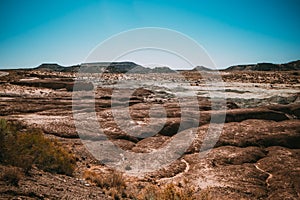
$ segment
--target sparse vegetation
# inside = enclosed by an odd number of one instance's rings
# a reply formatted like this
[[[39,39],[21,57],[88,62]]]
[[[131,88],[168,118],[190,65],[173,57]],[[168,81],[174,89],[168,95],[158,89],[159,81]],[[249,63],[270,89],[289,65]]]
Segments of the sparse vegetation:
[[[112,172],[108,174],[102,174],[92,171],[85,171],[84,175],[83,175],[85,179],[96,185],[101,188],[107,191],[106,192],[106,193],[111,196],[115,199],[120,199],[123,197],[121,196],[126,196],[125,191],[126,184],[123,176],[122,173],[115,171]]]
[[[126,186],[123,175],[121,173],[114,171],[111,173],[105,175],[92,171],[85,171],[84,176],[85,179],[95,184],[99,187],[104,188],[121,188]]]
[[[27,174],[29,172],[33,165],[36,165],[38,168],[49,172],[65,174],[68,175],[72,175],[75,167],[75,161],[72,155],[65,150],[56,140],[51,140],[44,137],[42,132],[38,129],[33,129],[29,130],[21,131],[21,125],[14,123],[8,123],[5,119],[0,119],[0,162],[7,165],[11,165],[22,168]]]
[[[194,194],[195,191],[193,187],[187,187],[189,186],[181,187],[180,187],[172,183],[171,183],[161,187],[152,184],[143,189],[141,193],[137,198],[139,200],[193,200],[195,199]]]
[[[106,194],[111,196],[115,199],[123,199],[146,200],[194,200],[196,199],[194,195],[195,191],[194,187],[190,186],[191,185],[185,184],[184,186],[171,183],[163,186],[158,186],[154,184],[149,184],[145,187],[142,188],[134,186],[135,190],[131,187],[127,188],[124,177],[122,173],[114,171],[110,173],[103,173],[87,170],[83,175],[84,178],[91,183],[96,185],[106,191]]]

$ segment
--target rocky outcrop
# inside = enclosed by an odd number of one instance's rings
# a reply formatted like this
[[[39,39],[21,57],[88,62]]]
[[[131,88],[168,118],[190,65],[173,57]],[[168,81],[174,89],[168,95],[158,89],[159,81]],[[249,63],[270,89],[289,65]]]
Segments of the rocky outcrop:
[[[173,70],[168,67],[164,66],[165,67],[156,67],[150,70],[150,73],[175,73],[177,72]]]
[[[193,71],[212,71],[213,69],[202,66],[198,66],[194,68]]]
[[[36,87],[40,87],[52,89],[56,90],[61,89],[65,89],[69,91],[72,91],[73,89],[73,84],[72,82],[68,82],[57,80],[48,80],[42,79],[44,80],[32,80],[24,81],[12,82],[11,84],[19,85],[23,86]]]
[[[282,64],[262,63],[246,65],[238,65],[229,67],[224,71],[234,71],[232,70],[241,71],[245,70],[252,71],[291,71],[300,70],[300,60],[296,61],[295,61],[283,64]]]
[[[44,63],[38,66],[39,67],[34,68],[35,70],[46,71],[55,71],[59,72],[64,71],[65,67],[62,66],[54,63]]]

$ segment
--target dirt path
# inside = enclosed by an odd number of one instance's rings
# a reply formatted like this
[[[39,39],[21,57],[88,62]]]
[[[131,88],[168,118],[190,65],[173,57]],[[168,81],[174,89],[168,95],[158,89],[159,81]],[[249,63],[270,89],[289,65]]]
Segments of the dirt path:
[[[257,164],[254,164],[254,165],[256,168],[257,169],[262,172],[268,174],[268,178],[265,180],[267,185],[268,188],[270,184],[269,185],[269,180],[274,176],[272,174],[264,170],[257,166]]]
[[[183,176],[183,174],[188,172],[190,168],[190,166],[188,162],[184,159],[182,159],[180,160],[186,164],[186,167],[183,172],[181,172],[177,174],[172,177],[164,178],[160,178],[162,179],[157,180],[158,182],[169,181],[174,180],[172,179],[177,178]]]

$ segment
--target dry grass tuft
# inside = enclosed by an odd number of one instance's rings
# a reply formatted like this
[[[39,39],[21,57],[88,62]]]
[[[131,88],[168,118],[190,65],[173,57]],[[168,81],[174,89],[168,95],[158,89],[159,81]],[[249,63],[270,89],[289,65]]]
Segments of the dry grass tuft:
[[[111,196],[115,199],[123,199],[121,198],[127,196],[125,192],[126,184],[125,180],[122,173],[115,171],[110,172],[112,173],[106,174],[102,174],[92,171],[87,170],[84,174],[83,177],[87,180],[101,188],[105,190],[107,194]]]
[[[171,183],[164,186],[160,187],[153,185],[152,184],[143,189],[140,195],[138,195],[137,199],[142,200],[195,200],[194,193],[195,192],[194,188],[186,186],[184,187],[180,187],[172,183]]]
[[[102,174],[92,171],[88,171],[90,170],[86,171],[85,172],[83,176],[85,179],[95,184],[99,187],[104,188],[121,188],[126,186],[122,173],[114,171],[112,173],[108,174]]]

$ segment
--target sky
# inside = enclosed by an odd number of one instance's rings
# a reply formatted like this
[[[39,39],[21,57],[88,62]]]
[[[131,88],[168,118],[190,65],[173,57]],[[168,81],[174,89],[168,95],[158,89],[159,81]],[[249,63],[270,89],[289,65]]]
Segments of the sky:
[[[0,0],[0,69],[15,68],[35,67],[43,63],[57,63],[64,66],[82,63],[93,49],[99,44],[111,36],[127,30],[145,27],[158,27],[170,29],[183,33],[193,39],[205,49],[214,62],[217,68],[224,68],[232,65],[262,62],[283,63],[300,59],[300,0],[275,0],[271,1],[251,0],[229,0],[225,1],[209,0],[96,0]]]

